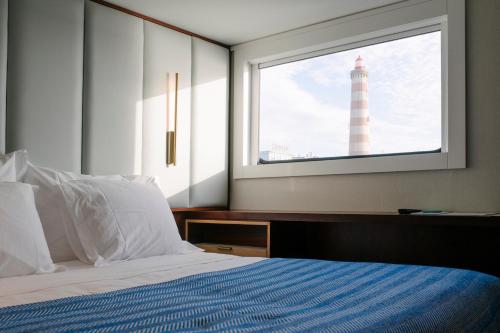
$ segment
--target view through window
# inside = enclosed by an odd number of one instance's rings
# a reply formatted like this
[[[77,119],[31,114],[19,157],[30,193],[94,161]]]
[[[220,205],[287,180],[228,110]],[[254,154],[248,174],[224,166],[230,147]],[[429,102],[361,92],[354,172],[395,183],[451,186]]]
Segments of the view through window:
[[[334,158],[417,152],[438,151],[441,147],[441,32],[437,31],[377,44],[260,69],[259,154],[261,163],[291,160],[305,160],[313,158]]]

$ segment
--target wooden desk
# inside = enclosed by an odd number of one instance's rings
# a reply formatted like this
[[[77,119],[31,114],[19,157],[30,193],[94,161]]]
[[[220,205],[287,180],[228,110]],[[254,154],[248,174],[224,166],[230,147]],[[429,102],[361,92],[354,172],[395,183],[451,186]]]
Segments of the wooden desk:
[[[210,211],[195,211],[176,213],[176,217],[180,231],[184,235],[185,219],[259,221],[269,221],[271,226],[270,241],[270,248],[272,257],[286,257],[309,258],[349,261],[363,261],[413,264],[452,267],[472,269],[500,276],[500,216],[467,216],[401,215],[394,213],[307,213],[260,211],[241,211],[214,210]]]

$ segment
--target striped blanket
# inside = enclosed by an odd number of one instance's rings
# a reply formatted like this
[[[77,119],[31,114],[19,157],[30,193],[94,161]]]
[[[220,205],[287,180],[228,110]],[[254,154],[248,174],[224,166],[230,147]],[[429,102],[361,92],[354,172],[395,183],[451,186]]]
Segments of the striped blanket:
[[[199,274],[168,282],[100,294],[67,298],[52,301],[0,308],[0,332],[184,332],[439,332],[500,332],[500,279],[472,271],[430,267],[368,263],[358,263],[289,259],[269,259],[253,264],[223,271]]]

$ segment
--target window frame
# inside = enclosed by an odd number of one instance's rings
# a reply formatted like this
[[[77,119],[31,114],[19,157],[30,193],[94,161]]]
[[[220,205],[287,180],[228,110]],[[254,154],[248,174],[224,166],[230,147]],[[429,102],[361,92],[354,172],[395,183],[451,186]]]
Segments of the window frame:
[[[243,124],[237,122],[242,118],[235,116],[235,134],[243,137],[235,137],[235,144],[242,143],[242,147],[235,146],[233,169],[233,179],[323,175],[447,169],[465,168],[465,24],[465,4],[463,0],[410,0],[402,3],[341,19],[339,23],[330,25],[340,30],[344,27],[346,37],[303,48],[296,47],[305,43],[299,33],[283,37],[270,37],[278,42],[286,42],[287,38],[296,44],[295,48],[282,46],[274,47],[267,40],[263,48],[257,41],[235,47],[235,70],[238,70],[238,51],[243,54],[243,87],[247,87],[243,95],[245,102],[243,106]],[[358,158],[331,158],[273,163],[259,163],[259,108],[260,104],[259,69],[327,54],[427,33],[433,31],[441,31],[441,96],[442,100],[441,123],[441,150],[437,152],[423,152],[365,156]],[[390,25],[374,31],[369,28],[384,19],[391,20],[387,15],[407,15],[405,24]],[[305,30],[304,35],[314,36],[314,32],[320,36],[325,33],[321,27],[312,31]],[[368,30],[364,33],[348,34],[354,30],[358,31]],[[234,112],[238,116],[238,107]],[[239,98],[235,95],[235,103]]]
[[[433,21],[427,21],[419,22],[422,26],[407,30],[388,34],[378,37],[356,41],[329,48],[268,61],[251,65],[252,71],[251,75],[252,87],[252,121],[250,125],[254,130],[252,133],[251,148],[251,158],[252,163],[257,165],[279,163],[302,163],[312,161],[362,158],[431,153],[437,153],[437,151],[408,151],[395,153],[348,156],[332,156],[301,160],[288,160],[270,161],[262,162],[259,157],[260,153],[260,80],[260,70],[263,69],[331,54],[364,47],[421,35],[434,32],[441,32],[441,142],[441,146],[439,149],[439,153],[446,151],[447,142],[448,138],[443,134],[447,132],[447,125],[444,121],[447,116],[446,97],[447,77],[443,73],[443,69],[447,64],[447,59],[442,54],[446,52],[447,40],[443,36],[447,34],[446,29],[446,21],[441,18],[440,22]]]

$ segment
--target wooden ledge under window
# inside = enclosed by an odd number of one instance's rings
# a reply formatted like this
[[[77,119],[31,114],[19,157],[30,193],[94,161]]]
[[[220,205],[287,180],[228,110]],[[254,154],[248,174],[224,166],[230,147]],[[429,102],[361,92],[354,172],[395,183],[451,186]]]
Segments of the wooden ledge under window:
[[[312,223],[316,222],[331,223],[356,223],[377,224],[436,225],[447,226],[483,226],[500,227],[500,215],[466,215],[446,214],[438,215],[434,214],[424,215],[413,214],[409,215],[404,215],[392,212],[296,212],[274,211],[256,211],[228,210],[213,208],[203,209],[202,207],[190,210],[181,210],[178,212],[187,212],[187,218],[203,219],[234,220],[260,220],[290,222],[305,222]]]

